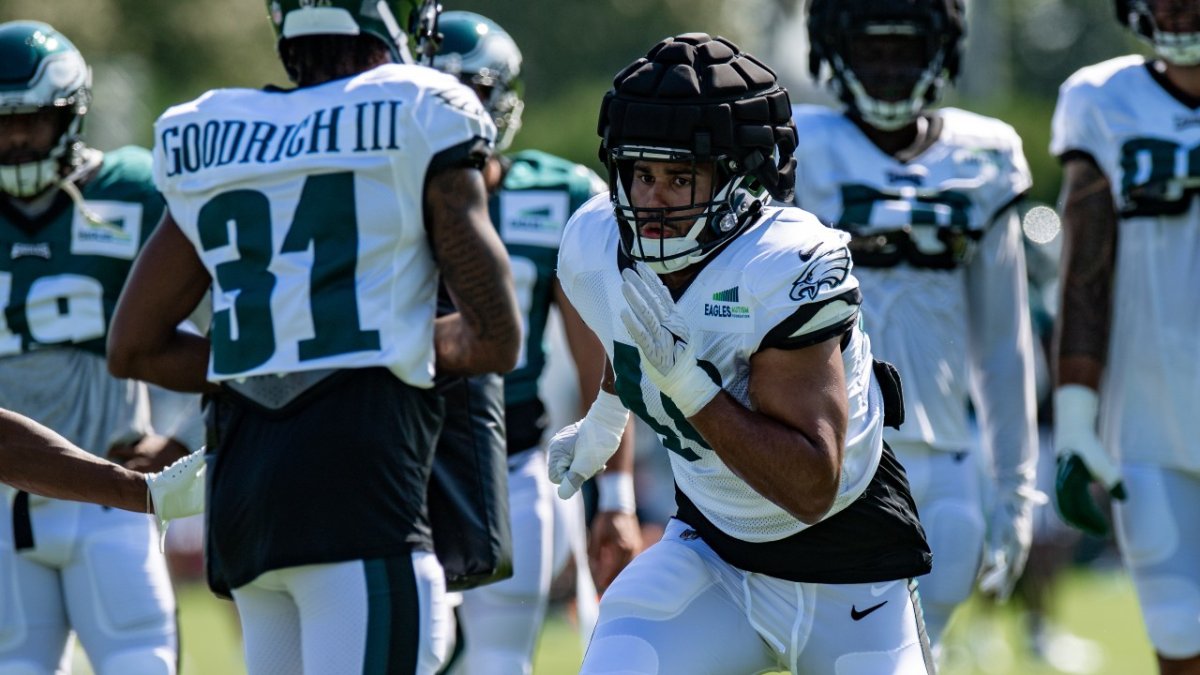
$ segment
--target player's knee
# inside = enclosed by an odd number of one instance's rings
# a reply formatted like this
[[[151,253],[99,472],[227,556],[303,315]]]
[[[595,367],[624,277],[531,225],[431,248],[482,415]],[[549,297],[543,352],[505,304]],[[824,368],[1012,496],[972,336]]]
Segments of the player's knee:
[[[985,526],[981,513],[964,502],[948,502],[931,503],[921,514],[921,519],[934,554],[935,566],[932,574],[920,580],[920,592],[923,605],[942,604],[955,605],[965,600],[971,593],[981,558]]]
[[[97,669],[98,675],[176,675],[176,655],[173,649],[163,646],[158,646],[123,650],[119,652],[114,652],[101,660]]]
[[[1185,659],[1200,655],[1200,636],[1196,629],[1198,615],[1195,607],[1189,611],[1182,608],[1169,608],[1145,612],[1146,627],[1156,652],[1161,656],[1168,659]]]
[[[24,660],[0,660],[0,675],[42,675],[46,671],[36,663]]]

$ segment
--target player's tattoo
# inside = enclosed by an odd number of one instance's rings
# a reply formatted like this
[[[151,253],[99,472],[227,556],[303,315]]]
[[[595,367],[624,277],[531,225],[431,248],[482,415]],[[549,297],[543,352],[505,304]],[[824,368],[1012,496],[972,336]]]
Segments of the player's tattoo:
[[[464,168],[441,170],[429,178],[425,195],[425,210],[428,229],[441,274],[470,333],[458,337],[467,339],[468,343],[451,346],[456,354],[438,352],[443,364],[455,370],[476,370],[472,366],[481,356],[472,347],[502,350],[520,340],[520,321],[507,256],[488,215],[486,190],[479,170]]]
[[[1108,179],[1091,158],[1074,158],[1065,163],[1062,205],[1064,239],[1058,357],[1079,356],[1094,359],[1102,365],[1107,353],[1111,315],[1112,283],[1115,264],[1117,216]]]

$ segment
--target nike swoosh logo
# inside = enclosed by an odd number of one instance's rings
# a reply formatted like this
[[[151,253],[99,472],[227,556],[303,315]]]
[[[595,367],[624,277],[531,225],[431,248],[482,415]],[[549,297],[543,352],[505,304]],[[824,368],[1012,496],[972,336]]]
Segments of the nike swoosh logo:
[[[898,583],[899,583],[899,579],[882,585],[876,585],[872,584],[870,590],[872,597],[877,597],[885,593]]]
[[[880,608],[888,602],[887,600],[871,607],[867,608],[862,611],[858,611],[854,605],[852,605],[851,614],[851,620],[858,621]]]

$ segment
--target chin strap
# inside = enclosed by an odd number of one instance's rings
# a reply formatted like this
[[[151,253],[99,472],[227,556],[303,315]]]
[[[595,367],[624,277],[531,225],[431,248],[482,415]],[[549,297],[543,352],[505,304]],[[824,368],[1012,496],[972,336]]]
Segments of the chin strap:
[[[57,182],[56,186],[69,196],[82,216],[92,225],[116,226],[105,220],[88,206],[76,182],[95,167],[92,156],[88,156],[68,174]]]

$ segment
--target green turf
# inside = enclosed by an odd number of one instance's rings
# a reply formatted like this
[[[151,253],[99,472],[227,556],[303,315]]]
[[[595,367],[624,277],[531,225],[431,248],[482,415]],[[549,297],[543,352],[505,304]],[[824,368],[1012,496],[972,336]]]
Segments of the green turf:
[[[1101,661],[1091,673],[1102,675],[1154,674],[1155,670],[1153,655],[1144,632],[1132,588],[1126,576],[1118,572],[1082,573],[1067,575],[1058,590],[1057,617],[1063,628],[1095,642],[1102,651]],[[940,675],[1048,675],[1061,672],[1032,656],[1015,606],[997,608],[976,598],[956,615],[947,635],[947,660]],[[183,636],[183,675],[244,675],[236,622],[231,603],[215,599],[200,585],[190,585],[179,588],[180,619]],[[562,612],[552,612],[539,644],[534,671],[537,675],[566,675],[577,672],[581,652],[578,638]],[[75,672],[79,674],[91,673],[83,663]],[[1080,657],[1073,664],[1081,667],[1086,660]]]

